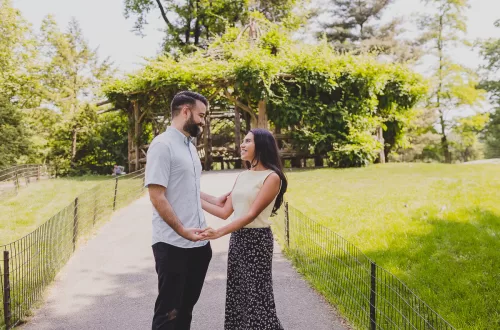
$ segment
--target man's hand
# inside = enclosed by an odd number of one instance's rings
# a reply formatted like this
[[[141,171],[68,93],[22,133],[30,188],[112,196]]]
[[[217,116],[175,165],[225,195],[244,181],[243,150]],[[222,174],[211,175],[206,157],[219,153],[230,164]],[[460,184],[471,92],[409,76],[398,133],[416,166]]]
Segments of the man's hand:
[[[231,193],[231,191],[227,193],[218,197],[215,199],[216,205],[220,207],[224,207],[226,201],[228,197]]]
[[[201,235],[206,231],[211,229],[212,228],[208,227],[204,229],[196,228],[184,228],[182,232],[181,236],[191,241],[196,242],[203,239],[205,237]]]
[[[220,238],[222,235],[218,230],[210,228],[206,228],[202,234],[201,232],[202,239],[200,240],[212,240]]]

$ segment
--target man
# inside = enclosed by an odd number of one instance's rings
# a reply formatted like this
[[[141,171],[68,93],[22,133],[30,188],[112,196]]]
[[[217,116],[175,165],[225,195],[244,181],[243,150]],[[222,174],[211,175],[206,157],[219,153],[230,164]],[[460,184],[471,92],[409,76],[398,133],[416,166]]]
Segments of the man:
[[[148,150],[145,178],[145,184],[149,191],[150,199],[153,205],[153,237],[152,246],[158,277],[158,296],[156,301],[152,326],[152,330],[189,330],[194,306],[198,300],[212,255],[210,244],[206,241],[199,241],[206,226],[200,198],[201,194],[200,189],[201,163],[195,147],[190,141],[199,135],[204,125],[208,102],[205,97],[197,93],[186,91],[176,94],[171,103],[172,123],[165,132],[154,138]],[[223,204],[225,196],[218,198],[204,194],[204,198],[215,204]]]

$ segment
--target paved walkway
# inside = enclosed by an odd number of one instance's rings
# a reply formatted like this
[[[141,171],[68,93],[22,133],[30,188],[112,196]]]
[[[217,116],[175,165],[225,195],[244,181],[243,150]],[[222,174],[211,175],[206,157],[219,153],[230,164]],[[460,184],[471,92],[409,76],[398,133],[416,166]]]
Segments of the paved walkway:
[[[20,328],[24,330],[101,330],[149,330],[155,298],[157,281],[150,244],[151,228],[150,222],[151,212],[151,205],[147,197],[143,197],[129,206],[115,213],[112,220],[101,228],[98,234],[84,246],[77,251],[57,277],[55,282],[48,290],[44,304],[25,325]],[[347,329],[336,314],[320,296],[314,292],[283,257],[277,248],[275,252],[273,267],[274,286],[278,315],[286,330],[342,330]],[[225,294],[227,250],[229,237],[225,237],[211,243],[214,254],[200,299],[194,310],[192,330],[223,330]],[[237,172],[213,172],[202,175],[202,190],[215,195],[222,194],[232,188]],[[207,215],[207,220],[212,228],[224,225],[223,221]]]

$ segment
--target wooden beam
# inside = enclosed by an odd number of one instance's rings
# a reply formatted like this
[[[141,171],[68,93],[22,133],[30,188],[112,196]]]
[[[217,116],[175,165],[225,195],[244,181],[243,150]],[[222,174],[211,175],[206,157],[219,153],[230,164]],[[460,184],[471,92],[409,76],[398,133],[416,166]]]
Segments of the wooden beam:
[[[115,108],[117,107],[109,109],[97,111],[97,113],[98,115],[109,112],[118,111],[123,109]]]
[[[96,104],[97,107],[111,103],[111,101],[109,100],[105,100],[97,103]]]

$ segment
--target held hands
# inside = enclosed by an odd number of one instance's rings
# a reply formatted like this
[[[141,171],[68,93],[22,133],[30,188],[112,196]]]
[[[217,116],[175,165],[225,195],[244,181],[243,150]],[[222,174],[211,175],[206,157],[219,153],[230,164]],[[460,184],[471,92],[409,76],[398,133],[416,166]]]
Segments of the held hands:
[[[213,228],[208,227],[204,229],[203,233],[201,233],[201,235],[203,238],[201,239],[202,241],[213,240],[220,238],[222,236],[223,236],[217,229],[213,229]]]
[[[203,229],[197,228],[186,228],[183,230],[183,234],[182,236],[187,239],[194,242],[201,241],[213,240],[221,237],[222,236],[219,231],[210,227],[208,227]]]
[[[204,229],[196,228],[184,228],[182,233],[181,236],[191,241],[196,242],[204,239],[205,236],[202,236],[205,231],[210,229],[212,228],[208,227]]]

